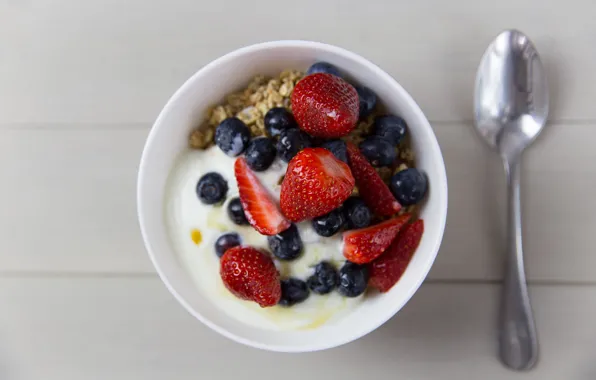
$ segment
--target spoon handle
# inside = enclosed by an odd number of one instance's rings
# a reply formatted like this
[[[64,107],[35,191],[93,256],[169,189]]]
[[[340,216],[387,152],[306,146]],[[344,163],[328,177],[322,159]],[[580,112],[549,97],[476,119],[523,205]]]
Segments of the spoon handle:
[[[505,163],[508,186],[508,221],[507,230],[508,248],[502,299],[500,329],[500,356],[502,361],[507,367],[517,370],[527,370],[532,368],[536,363],[538,356],[538,342],[526,283],[523,259],[520,196],[520,159]]]

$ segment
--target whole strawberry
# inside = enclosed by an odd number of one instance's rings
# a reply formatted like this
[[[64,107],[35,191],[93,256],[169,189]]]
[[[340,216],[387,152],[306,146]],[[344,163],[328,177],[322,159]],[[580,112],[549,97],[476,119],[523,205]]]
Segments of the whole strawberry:
[[[405,271],[422,238],[424,227],[423,220],[420,219],[404,227],[397,237],[382,255],[369,264],[370,276],[369,285],[378,289],[382,292],[387,292],[395,285]]]
[[[354,187],[355,181],[348,166],[343,162],[339,160],[329,151],[323,148],[306,148],[297,154],[290,162],[281,186],[280,203],[282,213],[292,222],[297,222],[326,214],[340,206],[350,195]]]
[[[348,231],[343,234],[343,240],[344,246],[343,253],[345,258],[351,262],[359,264],[365,264],[370,262],[375,259],[383,253],[396,237],[400,229],[407,223],[411,216],[407,213],[376,225],[360,229]]]
[[[398,212],[401,208],[401,206],[375,169],[362,154],[356,146],[351,143],[347,143],[347,149],[350,166],[352,172],[354,176],[359,190],[359,194],[370,209],[378,216],[389,216]]]
[[[237,246],[227,250],[222,257],[220,263],[220,275],[223,282],[227,289],[236,296],[242,299],[256,302],[262,307],[267,307],[276,305],[279,301],[281,297],[281,286],[279,278],[279,274],[271,258],[264,253],[254,248],[247,246]]]
[[[305,77],[296,84],[291,97],[292,111],[299,126],[302,130],[315,137],[334,138],[345,136],[353,130],[358,120],[359,114],[359,95],[353,86],[338,76],[326,73],[316,73]]]

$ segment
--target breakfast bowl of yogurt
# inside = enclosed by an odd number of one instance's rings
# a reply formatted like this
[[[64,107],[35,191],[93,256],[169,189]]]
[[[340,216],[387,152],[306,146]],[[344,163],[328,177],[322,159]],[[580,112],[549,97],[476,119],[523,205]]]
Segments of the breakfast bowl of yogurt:
[[[210,328],[235,341],[258,348],[286,352],[307,352],[339,346],[369,333],[397,313],[414,294],[428,274],[441,244],[447,214],[447,182],[443,158],[432,128],[417,104],[392,77],[364,58],[338,47],[307,41],[278,41],[248,46],[225,55],[199,70],[172,96],[159,115],[147,139],[140,164],[137,191],[138,220],[149,256],[165,285],[185,309]]]

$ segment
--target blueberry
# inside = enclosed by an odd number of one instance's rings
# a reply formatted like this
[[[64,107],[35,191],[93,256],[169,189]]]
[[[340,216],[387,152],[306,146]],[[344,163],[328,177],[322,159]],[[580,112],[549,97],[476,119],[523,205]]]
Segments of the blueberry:
[[[350,197],[344,202],[343,207],[344,216],[349,229],[357,229],[364,228],[369,226],[371,222],[372,215],[371,211],[361,198],[357,197]]]
[[[339,281],[338,292],[344,296],[349,297],[356,297],[362,294],[366,289],[369,278],[369,272],[367,266],[363,265],[359,265],[351,262],[346,262],[339,272]]]
[[[227,250],[241,244],[241,240],[240,236],[236,233],[227,233],[222,235],[216,240],[215,245],[215,250],[218,257],[222,257]]]
[[[224,119],[217,127],[215,133],[215,143],[226,155],[234,157],[240,155],[246,148],[250,139],[250,132],[247,126],[239,119],[235,117]]]
[[[282,260],[293,260],[300,256],[303,250],[303,244],[297,228],[295,225],[291,225],[288,229],[276,235],[268,236],[268,244],[271,250],[276,257]]]
[[[309,291],[307,285],[304,281],[294,278],[289,278],[281,281],[281,298],[278,305],[285,306],[291,306],[304,301],[309,297]]]
[[[362,119],[366,117],[371,114],[375,107],[377,103],[377,96],[372,90],[367,87],[361,86],[354,86],[357,92],[359,97],[359,118]]]
[[[317,73],[326,73],[341,77],[341,75],[338,69],[334,66],[329,63],[325,62],[316,62],[308,68],[306,74],[309,75]]]
[[[312,146],[312,142],[310,138],[307,134],[300,130],[295,128],[292,128],[281,132],[277,145],[277,149],[280,157],[283,161],[288,162],[294,157],[297,153],[305,148]]]
[[[225,179],[220,174],[213,172],[209,172],[201,177],[198,182],[196,188],[196,193],[201,201],[206,204],[215,204],[225,199],[228,189],[228,185]]]
[[[426,176],[418,170],[414,168],[408,168],[393,175],[390,181],[390,187],[392,192],[401,205],[407,206],[415,204],[421,201],[426,194],[428,185]]]
[[[251,140],[247,148],[245,154],[248,166],[256,172],[263,171],[269,168],[273,162],[276,156],[276,149],[273,140],[266,137],[262,137]]]
[[[338,273],[334,266],[328,262],[324,261],[316,265],[314,274],[307,279],[307,284],[311,291],[317,294],[321,294],[321,295],[330,293],[337,285],[339,281]]]
[[[227,208],[227,212],[229,217],[235,224],[240,225],[248,225],[249,223],[245,215],[243,207],[241,203],[240,198],[236,197],[231,200],[228,204]]]
[[[359,147],[361,152],[374,167],[390,166],[394,162],[397,157],[396,147],[386,139],[378,136],[370,136],[360,143]]]
[[[265,115],[264,118],[264,124],[266,129],[271,137],[275,137],[280,135],[282,131],[293,128],[299,128],[293,116],[290,111],[285,108],[281,107],[271,108]]]
[[[312,224],[313,228],[318,235],[326,237],[330,237],[336,233],[340,230],[344,223],[344,217],[341,209],[335,209],[329,213],[315,218],[312,220]]]
[[[334,140],[328,141],[322,144],[321,147],[326,149],[333,153],[335,157],[347,164],[348,163],[347,148],[345,141],[339,140]]]
[[[404,137],[407,131],[407,125],[404,119],[398,116],[390,115],[386,115],[375,118],[373,126],[374,134],[378,136],[382,137],[388,141],[395,146],[399,144]]]

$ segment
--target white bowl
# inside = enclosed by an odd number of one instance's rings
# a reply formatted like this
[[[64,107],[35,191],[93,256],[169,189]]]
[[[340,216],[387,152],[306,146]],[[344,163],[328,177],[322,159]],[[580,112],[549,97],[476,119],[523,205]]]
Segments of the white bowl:
[[[143,238],[150,257],[163,282],[175,297],[192,315],[217,332],[240,343],[263,349],[287,352],[302,352],[326,349],[350,342],[374,330],[398,312],[417,290],[430,270],[440,246],[446,221],[447,205],[447,180],[442,154],[432,129],[419,107],[405,90],[390,76],[374,64],[356,54],[334,46],[306,41],[277,41],[252,45],[232,52],[206,65],[178,89],[162,110],[149,134],[141,159],[137,191],[138,215]],[[407,121],[418,167],[428,175],[429,191],[420,215],[425,221],[425,233],[418,249],[401,279],[388,293],[366,298],[359,306],[337,322],[323,325],[313,330],[289,331],[270,331],[249,326],[225,314],[201,293],[171,247],[164,219],[164,196],[167,179],[177,157],[186,149],[189,132],[203,120],[207,107],[222,100],[226,94],[244,87],[251,78],[258,74],[275,75],[287,68],[304,69],[316,61],[327,61],[339,67],[349,78],[369,87],[375,92],[390,112],[400,115]]]

